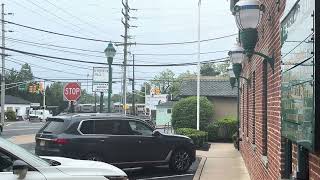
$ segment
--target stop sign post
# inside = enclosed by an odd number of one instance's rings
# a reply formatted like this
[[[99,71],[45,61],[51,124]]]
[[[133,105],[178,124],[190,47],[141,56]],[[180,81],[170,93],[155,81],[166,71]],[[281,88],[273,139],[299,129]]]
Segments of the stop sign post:
[[[71,112],[73,113],[74,111],[74,102],[78,100],[81,96],[81,87],[79,83],[75,82],[69,82],[71,83],[67,83],[64,87],[63,92],[64,100],[69,101],[71,106],[70,107]]]

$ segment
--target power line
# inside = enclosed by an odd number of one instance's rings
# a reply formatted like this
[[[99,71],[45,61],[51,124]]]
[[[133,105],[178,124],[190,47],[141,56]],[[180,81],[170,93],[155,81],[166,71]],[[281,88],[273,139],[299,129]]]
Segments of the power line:
[[[67,74],[71,74],[76,75],[84,76],[84,74],[80,74],[76,73],[68,72],[56,69],[54,69],[38,65],[31,63],[25,62],[27,61],[22,61],[17,59],[11,58],[6,59],[11,62],[13,62],[17,64],[23,65],[23,63],[19,63],[22,62],[24,62],[29,64],[31,66],[38,67],[49,70],[63,73]],[[17,61],[16,61],[14,60],[19,60]],[[19,61],[20,61],[21,62],[17,62]]]
[[[107,65],[107,63],[96,62],[79,60],[75,59],[65,58],[52,56],[40,54],[29,52],[13,49],[10,48],[0,47],[0,49],[4,49],[10,51],[28,55],[33,56],[38,56],[48,58],[57,59],[67,61],[69,61],[81,63],[94,64]],[[179,66],[184,66],[197,65],[197,62],[194,62],[190,63],[185,63],[167,64],[138,64],[134,66],[149,67],[160,67]],[[203,63],[222,62],[224,62],[229,61],[227,56],[223,58],[221,58],[205,61],[201,62]],[[119,66],[123,66],[125,65],[121,64],[116,63],[111,65]],[[126,66],[132,66],[134,65],[128,64]]]
[[[35,3],[31,0],[26,0],[30,3],[39,8],[45,12],[59,19],[65,23],[72,25],[72,26],[77,28],[81,31],[80,32],[80,34],[84,35],[86,34],[81,33],[82,32],[84,32],[84,29],[81,27],[63,18],[59,16],[54,13],[53,13],[47,9],[43,7],[38,4],[36,4],[40,2]],[[76,30],[72,28],[71,28],[72,30],[76,31],[78,30]],[[89,32],[92,34],[94,33]]]
[[[90,38],[83,37],[72,35],[56,32],[51,31],[33,27],[16,23],[9,21],[3,21],[5,22],[14,25],[30,29],[34,30],[48,33],[58,35],[67,37],[74,38],[91,41],[102,42],[109,43],[107,42],[112,42],[119,46],[120,45],[126,45],[124,44],[131,45],[149,45],[153,46],[170,45],[175,45],[192,44],[197,43],[197,41],[193,41],[175,42],[157,43],[124,43],[116,41],[114,41],[108,40],[110,41],[105,40]],[[202,40],[199,42],[205,42],[217,40],[235,36],[238,34],[232,34],[228,35],[219,37]]]

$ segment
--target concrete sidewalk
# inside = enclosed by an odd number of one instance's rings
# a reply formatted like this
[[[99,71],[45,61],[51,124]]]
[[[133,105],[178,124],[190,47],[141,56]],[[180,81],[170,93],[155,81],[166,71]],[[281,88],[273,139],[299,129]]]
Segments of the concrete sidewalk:
[[[234,147],[232,143],[211,143],[211,147],[210,147],[209,151],[197,151],[197,156],[199,156],[203,159],[198,168],[199,168],[193,180],[200,180],[198,179],[205,180],[251,180],[241,155]]]

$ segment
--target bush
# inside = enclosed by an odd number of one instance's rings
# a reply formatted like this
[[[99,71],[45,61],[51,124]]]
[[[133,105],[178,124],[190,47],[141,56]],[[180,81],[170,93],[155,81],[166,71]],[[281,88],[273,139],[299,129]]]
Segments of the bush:
[[[191,138],[196,146],[198,147],[202,147],[204,143],[206,143],[208,140],[208,133],[203,131],[199,131],[195,129],[189,128],[180,128],[176,130],[176,134],[187,136]]]
[[[236,118],[232,117],[225,117],[213,123],[212,123],[207,127],[208,137],[209,141],[228,141],[228,142],[232,141],[233,134],[237,132],[237,122]]]
[[[16,121],[16,113],[14,111],[10,110],[9,110],[5,112],[5,116],[6,116],[8,121]]]
[[[197,123],[197,98],[195,97],[190,97],[182,99],[174,105],[172,113],[172,125],[174,129],[183,128],[191,128],[196,129]],[[201,97],[200,100],[200,129],[204,129],[209,123],[210,119],[212,119],[213,113],[213,106],[211,102],[205,97]]]

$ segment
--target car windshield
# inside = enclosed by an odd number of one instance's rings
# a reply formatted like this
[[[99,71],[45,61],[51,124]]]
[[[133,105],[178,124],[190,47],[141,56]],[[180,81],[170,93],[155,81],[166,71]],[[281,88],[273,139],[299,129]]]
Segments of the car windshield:
[[[31,153],[25,149],[11,142],[0,137],[0,147],[11,153],[16,156],[20,158],[22,159],[20,160],[26,161],[28,164],[36,166],[50,166],[51,164],[38,156],[35,155]]]

